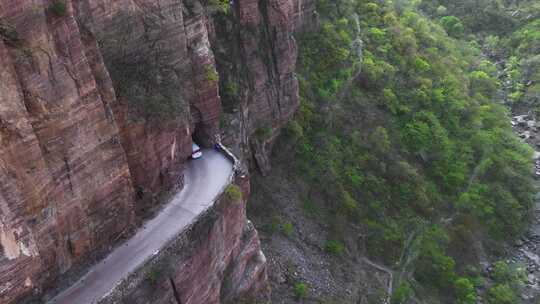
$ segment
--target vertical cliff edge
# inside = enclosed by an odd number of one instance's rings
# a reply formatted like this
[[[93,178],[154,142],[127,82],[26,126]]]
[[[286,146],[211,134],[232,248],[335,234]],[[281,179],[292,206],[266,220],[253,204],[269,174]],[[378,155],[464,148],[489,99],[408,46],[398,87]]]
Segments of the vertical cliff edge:
[[[192,140],[209,147],[222,139],[242,161],[243,170],[257,166],[263,173],[269,170],[268,151],[275,135],[294,113],[298,105],[298,84],[294,74],[296,55],[295,31],[306,30],[317,25],[313,2],[286,0],[183,1],[93,0],[39,1],[19,0],[0,2],[0,245],[0,303],[17,303],[32,299],[40,301],[43,295],[79,276],[84,269],[102,257],[137,228],[150,210],[167,201],[167,194],[182,189],[184,165],[190,155]],[[133,296],[160,298],[163,303],[180,295],[191,295],[186,303],[217,303],[231,300],[243,295],[264,297],[267,292],[264,271],[265,266],[256,232],[246,219],[244,204],[217,205],[212,216],[197,224],[205,233],[198,234],[189,250],[182,251],[183,261],[191,261],[188,266],[168,257],[167,279],[156,283],[160,288],[140,291]],[[212,278],[213,289],[200,292],[199,279]],[[242,183],[245,196],[249,193],[249,180]],[[158,293],[165,284],[172,289]],[[205,254],[217,250],[225,255]]]

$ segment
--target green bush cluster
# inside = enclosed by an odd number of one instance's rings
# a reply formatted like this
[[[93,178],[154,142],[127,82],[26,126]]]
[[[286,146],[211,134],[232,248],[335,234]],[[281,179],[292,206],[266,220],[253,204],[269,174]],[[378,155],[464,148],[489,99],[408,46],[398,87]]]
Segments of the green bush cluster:
[[[325,250],[329,253],[335,256],[338,256],[342,254],[344,250],[344,246],[341,242],[334,240],[328,240],[325,245]]]
[[[235,202],[240,201],[242,198],[242,192],[240,188],[236,185],[235,184],[231,184],[226,188],[225,193],[228,199]]]
[[[153,268],[146,274],[146,278],[152,285],[156,284],[162,275],[162,271],[160,269],[154,268]]]
[[[205,74],[206,80],[214,83],[219,81],[219,75],[213,66],[209,65],[208,65],[206,66],[205,67]]]
[[[519,292],[522,288],[526,278],[523,268],[518,268],[512,267],[504,261],[499,261],[495,263],[491,274],[495,284],[487,291],[487,302],[490,304],[502,304],[519,303]]]
[[[294,284],[294,293],[297,299],[301,299],[305,298],[308,294],[309,289],[306,283],[302,282],[301,282]]]
[[[468,32],[473,31],[472,20],[455,12],[455,8],[446,1],[438,1],[433,10],[437,17],[433,19],[421,12],[417,1],[394,1],[344,0],[334,1],[322,0],[317,3],[321,18],[321,30],[302,34],[299,38],[299,74],[301,105],[294,122],[286,130],[284,140],[293,143],[297,175],[315,188],[316,195],[324,199],[331,223],[353,222],[365,226],[368,254],[411,275],[413,279],[435,293],[451,299],[453,303],[475,303],[481,295],[475,294],[479,279],[463,270],[467,261],[462,257],[473,253],[469,243],[479,239],[498,244],[519,234],[525,226],[528,212],[532,204],[531,150],[514,135],[509,123],[509,111],[495,99],[500,86],[495,65],[480,57],[482,51],[476,41],[469,40]],[[395,297],[406,299],[418,290],[406,280],[396,285],[403,289]],[[363,41],[362,59],[354,49],[359,38]]]
[[[228,14],[230,9],[229,0],[209,0],[209,6],[215,10],[216,11],[224,14]]]
[[[272,128],[268,126],[264,126],[260,127],[255,130],[255,136],[260,140],[265,140],[269,138],[272,134]]]
[[[61,17],[66,16],[67,12],[66,4],[65,1],[61,0],[53,0],[49,7],[50,11],[55,15],[59,17]]]

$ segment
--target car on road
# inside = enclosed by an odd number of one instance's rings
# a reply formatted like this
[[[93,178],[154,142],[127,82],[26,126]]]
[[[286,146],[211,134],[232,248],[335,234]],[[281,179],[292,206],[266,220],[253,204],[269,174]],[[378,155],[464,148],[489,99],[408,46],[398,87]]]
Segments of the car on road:
[[[202,152],[200,146],[198,146],[194,141],[192,144],[192,153],[191,157],[194,159],[196,159],[202,157]]]

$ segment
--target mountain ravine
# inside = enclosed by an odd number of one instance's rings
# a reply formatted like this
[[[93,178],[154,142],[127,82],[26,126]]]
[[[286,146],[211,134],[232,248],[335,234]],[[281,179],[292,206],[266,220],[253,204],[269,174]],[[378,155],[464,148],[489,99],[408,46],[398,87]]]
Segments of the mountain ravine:
[[[536,303],[540,295],[540,265],[538,215],[538,106],[540,99],[540,3],[530,0],[77,0],[0,0],[0,304],[293,304],[495,304]]]

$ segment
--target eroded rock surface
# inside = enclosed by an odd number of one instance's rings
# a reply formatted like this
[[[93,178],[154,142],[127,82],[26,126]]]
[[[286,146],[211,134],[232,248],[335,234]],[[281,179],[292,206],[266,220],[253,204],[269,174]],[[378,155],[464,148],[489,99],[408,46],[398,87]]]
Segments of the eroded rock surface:
[[[38,298],[61,278],[70,277],[108,251],[139,224],[138,211],[156,203],[161,193],[182,188],[183,165],[191,152],[192,137],[204,145],[211,145],[222,135],[246,165],[256,155],[264,161],[275,136],[298,107],[298,84],[295,76],[296,46],[293,33],[315,26],[317,21],[313,1],[273,0],[265,1],[243,0],[232,1],[228,14],[218,13],[206,3],[195,0],[138,1],[134,0],[65,0],[65,12],[53,10],[53,1],[18,0],[0,2],[0,180],[0,303],[15,303],[32,297]],[[234,238],[221,233],[222,245],[234,248],[229,255],[220,257],[234,262],[237,267],[222,270],[239,285],[229,285],[219,297],[228,301],[241,292],[235,289],[260,290],[252,285],[265,280],[256,276],[263,271],[251,265],[260,257],[257,233],[238,216],[242,226],[234,231],[243,235],[241,243],[230,244]],[[173,89],[173,115],[155,117],[139,105],[141,101],[126,92],[121,72],[144,64],[154,67],[150,78]],[[194,293],[193,277],[183,275],[172,279],[184,294]],[[260,145],[253,145],[250,140],[261,128],[270,130],[269,136],[259,139]],[[224,107],[227,112],[223,120],[221,93],[230,92]],[[197,257],[200,267],[207,265],[209,256]],[[191,272],[194,276],[204,270],[193,267]],[[204,269],[211,276],[219,268]],[[236,91],[227,85],[238,82]],[[269,168],[269,163],[261,164],[261,168]]]
[[[267,278],[266,259],[261,250],[257,232],[246,217],[246,199],[232,199],[225,194],[216,202],[214,207],[186,232],[178,236],[170,245],[165,248],[149,263],[100,303],[104,304],[115,303],[131,303],[135,304],[152,303],[160,304],[171,303],[193,304],[206,303],[210,304],[225,303],[238,303],[243,300],[264,301],[268,299],[270,291]],[[238,178],[237,183],[242,187],[245,198],[249,192],[249,178]]]
[[[14,29],[16,37],[0,39],[0,61],[1,65],[0,104],[1,145],[0,150],[0,235],[0,303],[11,303],[23,295],[38,292],[61,274],[75,265],[82,264],[95,254],[104,250],[128,229],[134,220],[132,179],[119,138],[119,131],[113,117],[108,114],[109,96],[102,94],[105,89],[96,79],[108,77],[94,43],[86,39],[71,14],[60,18],[54,15],[42,4],[31,1],[10,1],[0,6],[0,14],[2,25]]]

